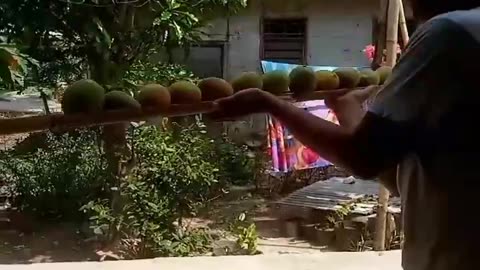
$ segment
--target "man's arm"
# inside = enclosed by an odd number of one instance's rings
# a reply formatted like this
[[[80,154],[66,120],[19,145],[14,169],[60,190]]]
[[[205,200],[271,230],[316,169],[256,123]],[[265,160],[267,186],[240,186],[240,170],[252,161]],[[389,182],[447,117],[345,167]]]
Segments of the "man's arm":
[[[358,126],[352,128],[339,126],[317,117],[271,95],[262,91],[253,89],[241,91],[233,96],[218,101],[219,109],[215,116],[220,117],[234,117],[252,113],[270,113],[279,120],[302,142],[330,161],[351,170],[355,174],[367,178],[375,177],[381,172],[398,163],[409,152],[414,150],[418,132],[425,128],[425,121],[426,111],[437,103],[430,99],[431,95],[439,97],[446,102],[452,103],[448,93],[437,91],[443,89],[435,86],[443,83],[443,73],[448,74],[450,60],[454,59],[455,55],[450,51],[456,49],[455,42],[459,29],[448,20],[443,19],[426,22],[412,38],[406,51],[395,68],[392,75],[387,83],[375,98],[375,103],[362,118]]]
[[[390,79],[377,96],[372,107],[360,120],[351,119],[350,124],[346,126],[339,126],[309,114],[284,101],[276,99],[271,99],[269,107],[270,112],[278,119],[301,141],[316,151],[328,160],[349,169],[357,175],[368,178],[373,177],[397,164],[408,152],[413,151],[416,141],[417,132],[425,128],[425,113],[432,105],[431,95],[444,97],[445,93],[437,93],[438,89],[429,89],[431,85],[441,84],[443,78],[439,78],[437,72],[448,68],[449,58],[454,47],[456,34],[459,30],[455,24],[446,19],[427,21],[412,38],[411,43],[395,68]]]
[[[287,102],[274,98],[270,98],[268,108],[269,112],[287,127],[291,133],[304,144],[310,147],[329,161],[344,167],[350,170],[355,174],[362,177],[367,178],[375,177],[384,169],[395,164],[405,147],[402,141],[408,139],[408,132],[409,128],[399,125],[393,124],[386,120],[369,113],[363,117],[359,126],[354,129],[344,126],[339,126],[330,122],[317,117]],[[382,130],[387,130],[392,131],[387,134]]]

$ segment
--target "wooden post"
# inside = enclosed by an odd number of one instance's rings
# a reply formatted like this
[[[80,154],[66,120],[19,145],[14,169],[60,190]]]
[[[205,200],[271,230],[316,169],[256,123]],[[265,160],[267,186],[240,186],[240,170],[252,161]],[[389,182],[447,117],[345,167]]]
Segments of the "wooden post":
[[[386,43],[387,56],[386,57],[386,64],[392,67],[395,65],[397,57],[398,29],[399,25],[400,3],[401,0],[389,0],[388,9]],[[385,250],[386,231],[388,206],[388,202],[390,194],[386,187],[382,185],[379,190],[379,194],[377,211],[376,228],[374,243],[374,249],[378,251]]]
[[[403,0],[399,0],[399,23],[400,31],[402,38],[404,46],[409,43],[409,36],[406,18],[404,9]]]
[[[395,65],[397,58],[398,31],[399,25],[400,4],[400,0],[389,0],[388,15],[387,25],[386,44],[387,55],[386,56],[386,65],[393,67]]]
[[[379,0],[379,11],[377,15],[378,21],[378,26],[377,35],[378,37],[375,44],[375,53],[374,60],[371,67],[375,69],[382,65],[383,61],[383,53],[385,48],[386,32],[386,24],[388,7],[389,1],[387,0]]]

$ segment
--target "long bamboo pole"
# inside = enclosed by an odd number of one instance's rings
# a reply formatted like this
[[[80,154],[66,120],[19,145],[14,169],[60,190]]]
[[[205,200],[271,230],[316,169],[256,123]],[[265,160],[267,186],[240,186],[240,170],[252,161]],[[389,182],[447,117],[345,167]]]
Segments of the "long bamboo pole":
[[[395,64],[397,56],[398,30],[399,25],[400,3],[401,0],[384,0],[389,1],[388,5],[388,9],[386,41],[386,51],[387,49],[386,62],[387,65],[393,67]],[[385,250],[387,227],[388,206],[388,202],[390,194],[387,188],[382,185],[379,190],[379,194],[377,211],[376,226],[376,230],[374,240],[374,249],[378,251]]]
[[[400,31],[404,45],[405,47],[409,40],[409,36],[407,24],[404,7],[403,2],[403,0],[399,0],[399,25]]]
[[[94,114],[78,114],[66,115],[59,113],[47,115],[33,116],[5,119],[0,119],[0,135],[6,135],[18,133],[23,133],[48,130],[65,130],[83,127],[114,124],[118,123],[143,121],[154,117],[161,116],[173,117],[213,112],[216,108],[216,103],[212,102],[201,102],[203,103],[188,105],[171,105],[168,111],[152,110],[124,110],[110,111]]]
[[[385,48],[386,26],[388,6],[389,1],[387,0],[378,0],[380,1],[379,6],[379,10],[377,15],[378,21],[377,35],[378,37],[375,44],[375,55],[374,60],[372,64],[372,68],[378,68],[383,62],[383,57],[384,57],[383,53]]]
[[[390,0],[388,11],[387,33],[386,36],[386,48],[387,52],[386,59],[386,65],[393,67],[395,65],[397,58],[398,31],[399,25],[400,4],[400,0]]]

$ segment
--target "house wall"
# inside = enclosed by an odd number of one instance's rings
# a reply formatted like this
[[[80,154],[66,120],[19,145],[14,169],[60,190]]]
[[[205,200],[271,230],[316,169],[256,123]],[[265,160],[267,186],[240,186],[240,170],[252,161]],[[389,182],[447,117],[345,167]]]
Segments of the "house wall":
[[[219,19],[211,23],[211,27],[205,30],[209,33],[208,40],[225,41],[224,62],[224,77],[230,79],[244,71],[260,71],[261,43],[261,18],[307,18],[307,46],[306,61],[310,65],[345,66],[368,66],[369,62],[362,52],[366,45],[372,43],[373,35],[373,19],[379,15],[380,0],[318,0],[314,1],[308,0],[249,0],[249,7],[240,13],[227,19]],[[265,115],[256,115],[244,118],[249,130],[246,134],[250,132],[256,133],[265,131]],[[407,2],[405,8],[406,16],[411,18],[411,11]],[[230,125],[226,125],[226,130],[230,131]]]
[[[250,0],[248,8],[240,13],[227,19],[220,19],[211,23],[211,27],[207,31],[211,40],[228,41],[227,35],[229,31],[230,39],[225,48],[225,77],[229,79],[243,71],[260,71],[261,31],[261,18],[307,18],[307,64],[312,65],[343,66],[365,66],[370,64],[362,52],[366,45],[372,43],[372,28],[373,18],[379,13],[379,0],[319,0],[315,1],[305,0],[284,0],[281,5],[279,0]],[[408,17],[411,13],[407,3],[406,11]]]

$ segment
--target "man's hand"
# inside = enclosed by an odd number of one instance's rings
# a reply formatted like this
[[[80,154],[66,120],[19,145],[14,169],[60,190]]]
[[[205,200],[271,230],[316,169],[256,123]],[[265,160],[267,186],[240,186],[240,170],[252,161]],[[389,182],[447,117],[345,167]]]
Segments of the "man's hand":
[[[238,92],[232,96],[217,100],[216,103],[218,107],[216,111],[209,115],[212,119],[218,120],[236,118],[244,116],[251,114],[260,113],[268,113],[270,105],[275,98],[276,97],[267,92],[263,91],[259,89],[247,89]]]
[[[351,91],[341,96],[336,96],[324,99],[326,106],[333,110],[341,126],[343,126],[349,129],[354,129],[358,125],[365,114],[366,113],[363,107],[363,105],[368,98],[373,95],[379,90],[379,86],[371,86],[364,89]]]

